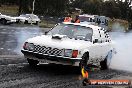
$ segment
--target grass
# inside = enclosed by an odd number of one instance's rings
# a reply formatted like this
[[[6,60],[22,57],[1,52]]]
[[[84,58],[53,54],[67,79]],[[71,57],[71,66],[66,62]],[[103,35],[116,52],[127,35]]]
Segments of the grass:
[[[53,26],[57,23],[51,21],[43,20],[42,19],[40,24],[39,22],[39,27],[46,28],[50,28],[55,27]]]
[[[13,6],[5,5],[1,5],[0,9],[0,13],[13,16],[16,16],[18,12],[18,6],[14,5]]]

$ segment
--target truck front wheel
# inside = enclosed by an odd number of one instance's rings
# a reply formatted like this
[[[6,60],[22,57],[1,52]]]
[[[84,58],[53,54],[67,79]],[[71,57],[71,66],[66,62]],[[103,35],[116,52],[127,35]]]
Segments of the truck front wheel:
[[[25,20],[24,24],[28,24],[28,22],[29,21]]]
[[[87,66],[87,63],[89,59],[89,53],[84,53],[82,57],[82,61],[81,59],[79,66],[81,71],[82,68]]]
[[[36,65],[40,62],[39,61],[27,58],[27,60],[30,66],[38,66]]]

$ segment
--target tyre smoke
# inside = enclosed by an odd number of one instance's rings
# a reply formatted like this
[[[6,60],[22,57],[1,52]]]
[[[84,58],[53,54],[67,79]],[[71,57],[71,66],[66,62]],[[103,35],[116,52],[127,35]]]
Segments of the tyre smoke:
[[[113,25],[113,30],[115,31],[110,33],[110,34],[112,38],[112,40],[116,42],[115,46],[117,53],[112,59],[111,64],[110,68],[111,67],[113,69],[123,70],[127,71],[132,72],[132,34],[131,30],[129,33],[126,33],[122,30],[125,28],[121,27],[118,23],[117,25]],[[118,28],[118,32],[117,30]]]
[[[40,28],[38,27],[21,27],[16,29],[18,29],[18,32],[17,30],[15,34],[16,38],[15,36],[17,44],[15,51],[14,49],[14,52],[20,55],[24,55],[21,53],[21,50],[23,47],[24,42],[29,38],[35,37],[35,36],[43,34],[42,33],[42,32]]]

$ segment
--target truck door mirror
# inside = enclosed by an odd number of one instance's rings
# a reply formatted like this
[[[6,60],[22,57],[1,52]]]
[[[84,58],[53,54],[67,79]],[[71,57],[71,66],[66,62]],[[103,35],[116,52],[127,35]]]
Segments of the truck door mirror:
[[[98,43],[98,39],[96,39],[92,42],[94,43]]]

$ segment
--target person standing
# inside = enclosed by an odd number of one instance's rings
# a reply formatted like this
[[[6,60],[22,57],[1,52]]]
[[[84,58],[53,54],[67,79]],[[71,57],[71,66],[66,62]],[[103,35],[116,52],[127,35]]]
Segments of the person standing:
[[[80,23],[80,21],[79,16],[76,16],[75,21],[75,23]]]
[[[64,18],[64,22],[71,22],[72,20],[71,16],[69,14],[68,16]]]

